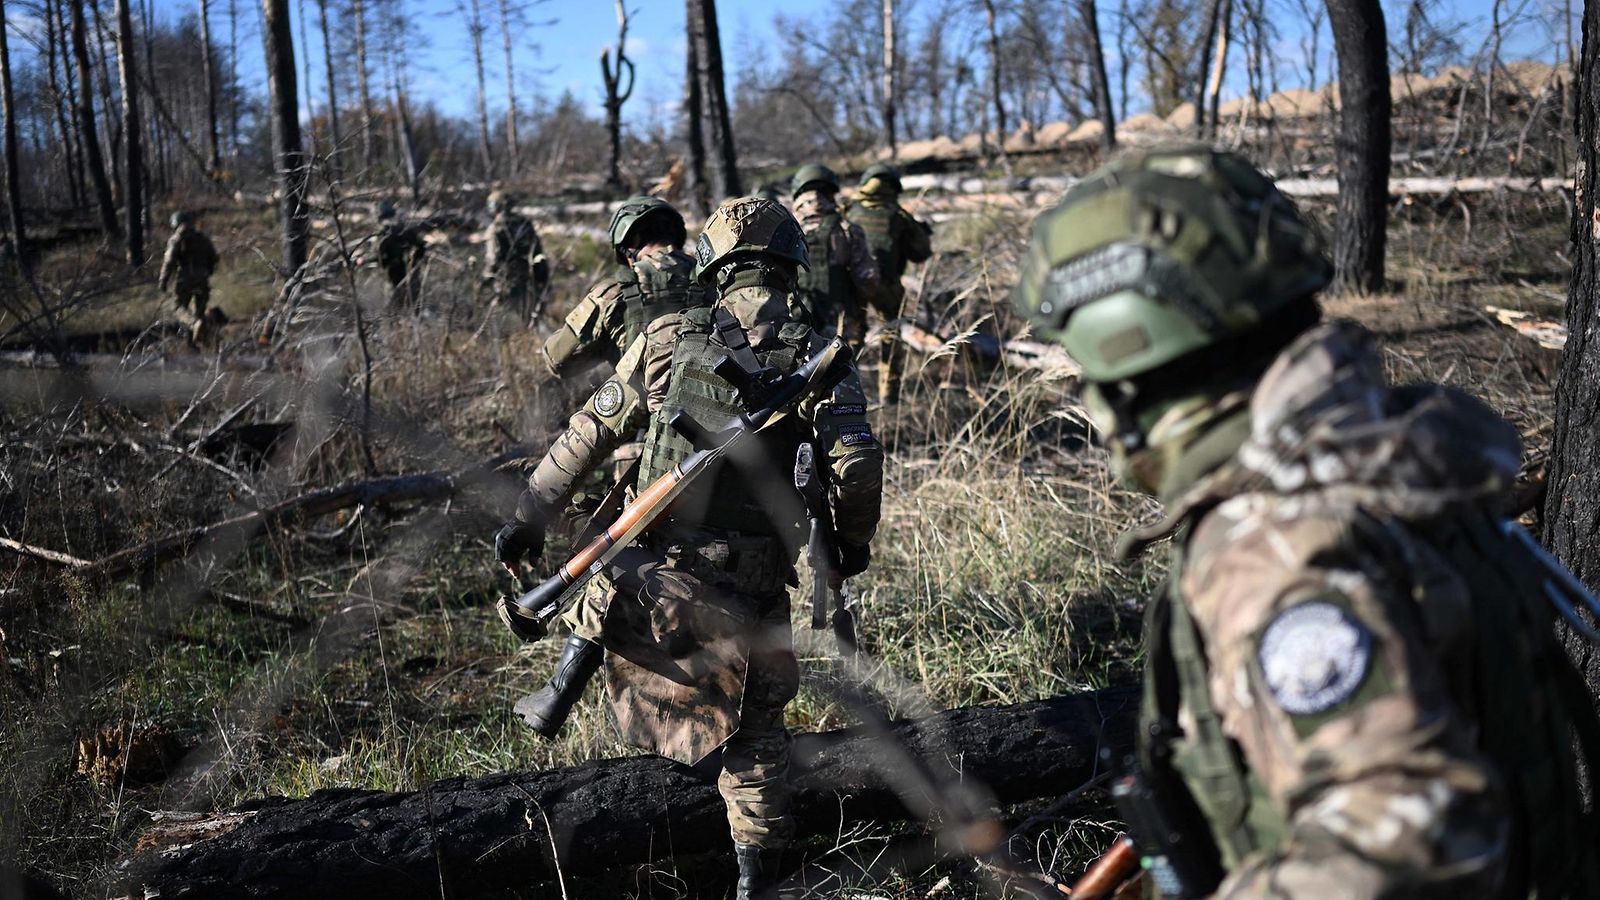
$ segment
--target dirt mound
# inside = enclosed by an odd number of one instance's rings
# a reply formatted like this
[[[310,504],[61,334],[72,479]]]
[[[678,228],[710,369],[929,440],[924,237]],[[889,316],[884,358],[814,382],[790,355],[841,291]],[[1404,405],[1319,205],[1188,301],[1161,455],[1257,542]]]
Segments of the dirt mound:
[[[1172,130],[1165,120],[1151,113],[1141,113],[1127,119],[1118,126],[1120,130],[1133,133],[1158,134]]]
[[[1074,130],[1070,123],[1063,121],[1058,121],[1045,124],[1036,133],[1035,140],[1038,144],[1052,146],[1061,144],[1069,140]]]
[[[1183,103],[1171,112],[1165,119],[1166,124],[1179,130],[1185,130],[1194,129],[1196,122],[1196,111],[1194,103]]]
[[[1099,119],[1090,119],[1081,123],[1068,134],[1064,140],[1068,143],[1098,141],[1104,133],[1104,127]]]

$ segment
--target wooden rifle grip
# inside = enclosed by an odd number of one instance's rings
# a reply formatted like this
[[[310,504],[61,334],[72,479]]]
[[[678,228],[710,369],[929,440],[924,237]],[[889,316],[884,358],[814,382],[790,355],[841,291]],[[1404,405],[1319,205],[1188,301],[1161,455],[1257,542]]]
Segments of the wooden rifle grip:
[[[1070,895],[1075,900],[1109,900],[1122,885],[1141,871],[1141,861],[1131,838],[1124,834],[1119,836],[1107,850],[1092,864],[1071,890]]]

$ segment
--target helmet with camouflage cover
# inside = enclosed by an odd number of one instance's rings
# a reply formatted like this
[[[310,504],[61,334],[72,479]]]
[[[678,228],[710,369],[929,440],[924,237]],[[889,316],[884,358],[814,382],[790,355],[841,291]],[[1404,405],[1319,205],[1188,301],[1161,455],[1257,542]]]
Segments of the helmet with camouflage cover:
[[[776,201],[758,197],[744,197],[726,201],[708,219],[697,241],[693,278],[706,282],[714,270],[731,259],[744,255],[761,256],[804,267],[810,266],[804,233],[792,214]]]
[[[874,180],[898,193],[902,190],[901,175],[900,171],[893,166],[886,163],[877,163],[867,168],[863,173],[859,182],[860,187],[865,188]]]
[[[1082,367],[1085,381],[1107,382],[1138,377],[1211,349],[1221,360],[1238,352],[1240,343],[1290,317],[1303,329],[1316,312],[1312,296],[1330,282],[1331,268],[1312,229],[1275,185],[1242,156],[1196,144],[1182,144],[1131,153],[1085,178],[1037,220],[1012,300],[1040,332],[1059,341]]]
[[[630,234],[639,223],[648,219],[665,222],[676,236],[675,246],[680,246],[686,236],[686,228],[681,213],[667,201],[654,196],[638,195],[627,199],[614,213],[608,227],[608,238],[620,262],[626,262],[621,252]]]
[[[185,210],[179,210],[172,213],[170,220],[171,227],[176,228],[185,225],[189,225],[193,224],[194,218],[192,212]]]
[[[497,189],[488,194],[485,202],[486,210],[491,214],[495,214],[513,207],[518,199],[508,191]]]
[[[395,218],[397,215],[397,210],[395,205],[392,200],[386,199],[382,199],[378,204],[376,212],[377,217],[380,221]]]
[[[797,170],[791,180],[791,197],[796,197],[808,190],[824,190],[830,193],[837,193],[841,187],[837,175],[827,166],[819,164],[808,164]]]

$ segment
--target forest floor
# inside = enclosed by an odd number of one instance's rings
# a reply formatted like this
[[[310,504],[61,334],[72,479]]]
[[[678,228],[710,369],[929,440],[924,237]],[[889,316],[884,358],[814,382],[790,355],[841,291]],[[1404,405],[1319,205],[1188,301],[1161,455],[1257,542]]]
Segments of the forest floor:
[[[511,714],[511,703],[547,677],[560,643],[518,647],[497,623],[490,602],[509,585],[492,564],[489,536],[514,503],[515,477],[443,504],[357,510],[203,549],[127,584],[0,552],[0,845],[6,857],[79,897],[105,896],[113,870],[157,810],[217,810],[263,795],[301,795],[330,786],[412,790],[444,776],[549,767],[628,753],[593,688],[558,743],[540,742]],[[332,276],[302,306],[290,334],[259,345],[251,318],[274,301],[266,214],[214,211],[207,221],[227,259],[214,295],[231,319],[219,350],[197,355],[178,337],[157,335],[85,382],[48,368],[6,369],[0,401],[0,536],[87,560],[320,487],[391,473],[458,469],[522,443],[538,455],[595,382],[550,383],[534,360],[544,334],[471,304],[475,246],[458,239],[435,248],[424,316],[393,316],[370,268],[352,282]],[[1140,609],[1165,566],[1159,551],[1127,564],[1111,560],[1114,536],[1157,509],[1113,483],[1103,452],[1087,443],[1072,381],[981,365],[960,352],[913,360],[906,402],[873,414],[889,454],[884,515],[871,571],[854,580],[866,646],[905,687],[897,712],[1024,701],[1136,679]],[[1536,466],[1550,426],[1554,355],[1497,323],[1486,305],[1522,309],[1560,320],[1566,281],[1564,205],[1531,197],[1485,196],[1473,204],[1401,205],[1391,228],[1389,294],[1330,300],[1328,310],[1376,330],[1395,379],[1451,382],[1479,394],[1521,428]],[[1016,334],[1007,296],[1025,233],[1026,214],[1001,210],[941,227],[935,260],[912,280],[949,335],[970,327]],[[91,246],[54,249],[45,277],[61,291],[90,258],[107,285],[71,327],[98,333],[142,328],[162,305],[148,281],[128,285]],[[831,652],[797,623],[807,681],[789,714],[795,730],[846,726],[851,713],[816,689]],[[1055,824],[1038,836],[1041,862],[1068,872],[1113,835],[1115,824],[1096,816]],[[552,314],[562,313],[606,265],[591,237],[548,236],[558,275]],[[947,862],[864,886],[865,897],[986,896],[962,867]],[[668,864],[626,874],[625,896],[716,898],[725,887]],[[841,853],[872,854],[883,836],[839,835]],[[136,741],[160,759],[152,772],[129,767]],[[354,339],[347,287],[354,283],[365,341]],[[248,400],[243,412],[217,434],[207,434]],[[875,352],[863,360],[870,394]]]

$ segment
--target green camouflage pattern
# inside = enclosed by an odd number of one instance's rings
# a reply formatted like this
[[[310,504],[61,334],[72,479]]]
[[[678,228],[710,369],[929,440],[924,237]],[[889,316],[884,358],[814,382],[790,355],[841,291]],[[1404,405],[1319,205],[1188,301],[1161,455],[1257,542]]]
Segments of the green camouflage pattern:
[[[1328,284],[1332,272],[1317,237],[1293,203],[1243,157],[1193,143],[1130,152],[1072,187],[1059,204],[1036,219],[1012,301],[1043,335],[1060,341],[1090,381],[1113,381],[1149,372],[1201,348],[1255,330],[1269,315],[1309,296]]]
[[[806,190],[815,190],[821,193],[837,193],[841,185],[836,174],[827,166],[819,164],[808,164],[797,170],[791,180],[791,198],[797,198]]]
[[[803,233],[791,213],[776,201],[758,197],[746,197],[725,201],[708,219],[697,241],[695,280],[706,281],[715,269],[741,255],[756,255],[775,259],[805,267],[809,262]]]
[[[843,333],[853,352],[859,352],[865,335],[867,305],[876,299],[881,285],[881,278],[875,257],[864,232],[859,226],[845,219],[832,193],[810,191],[800,195],[794,205],[794,213],[805,234],[811,266],[798,277],[793,313],[825,337]]]
[[[1461,535],[1499,536],[1493,504],[1518,474],[1521,447],[1516,431],[1475,399],[1439,385],[1389,386],[1372,335],[1347,322],[1312,329],[1282,353],[1249,396],[1249,432],[1233,457],[1170,503],[1163,521],[1136,534],[1139,545],[1176,534],[1169,629],[1151,634],[1145,719],[1184,723],[1173,750],[1174,767],[1207,817],[1229,873],[1217,897],[1451,896],[1590,897],[1597,883],[1594,855],[1581,846],[1594,835],[1573,789],[1571,734],[1561,724],[1561,693],[1539,674],[1567,663],[1552,638],[1550,610],[1536,585],[1505,577],[1514,562],[1506,549],[1474,549]],[[1275,653],[1273,635],[1297,621],[1299,653]],[[1168,710],[1154,684],[1175,671],[1179,706]],[[1306,709],[1304,699],[1321,695],[1330,702]],[[1512,863],[1539,860],[1533,872]]]
[[[627,264],[628,260],[622,252],[622,248],[635,225],[651,216],[661,216],[673,218],[680,230],[685,227],[681,213],[667,201],[657,197],[645,195],[637,195],[625,201],[614,213],[607,229],[608,238],[621,264]]]
[[[694,259],[673,248],[658,248],[619,268],[612,277],[595,285],[566,316],[561,326],[546,340],[541,354],[548,369],[559,378],[601,362],[615,366],[625,351],[651,323],[661,316],[710,305],[711,294],[693,280]]]

